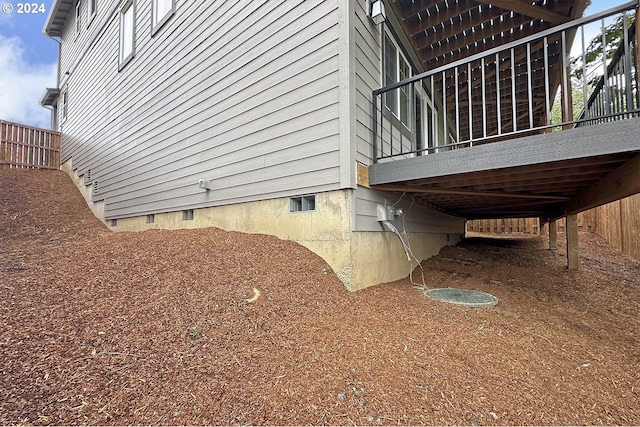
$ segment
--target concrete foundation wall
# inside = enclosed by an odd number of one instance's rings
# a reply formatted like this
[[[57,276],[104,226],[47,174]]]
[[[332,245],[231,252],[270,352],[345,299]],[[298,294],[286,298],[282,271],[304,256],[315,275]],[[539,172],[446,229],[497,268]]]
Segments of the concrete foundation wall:
[[[216,227],[230,231],[273,235],[282,239],[292,240],[306,247],[323,258],[349,290],[354,291],[378,284],[397,280],[407,276],[411,270],[417,267],[416,259],[409,261],[397,236],[389,232],[352,232],[352,220],[353,190],[346,189],[315,194],[315,211],[290,212],[290,198],[284,198],[197,209],[193,209],[193,219],[184,220],[182,211],[153,214],[153,223],[145,216],[117,219],[114,226],[110,220],[105,223],[115,232],[126,231],[132,232],[153,229],[186,229]],[[460,236],[456,234],[410,233],[402,237],[408,241],[413,254],[420,261],[438,253],[441,247],[459,242]],[[86,200],[91,200],[91,186],[85,186],[83,177],[77,177],[69,160],[62,167],[70,176]],[[104,202],[87,203],[97,217],[104,221]]]
[[[389,232],[353,232],[352,237],[352,248],[351,252],[353,265],[351,290],[361,289],[376,284],[394,281],[408,276],[412,270],[418,266],[415,258],[422,261],[438,254],[441,248],[448,245],[454,245],[460,241],[461,236],[457,234],[409,233],[402,236],[408,244],[413,255],[409,261],[397,236]],[[414,280],[418,280],[419,276],[414,275]]]
[[[397,280],[407,276],[411,270],[417,267],[416,259],[409,261],[397,236],[387,232],[352,232],[350,226],[351,190],[343,190],[316,194],[316,211],[289,213],[289,199],[278,199],[194,210],[194,219],[185,221],[181,211],[154,215],[154,224],[146,223],[146,217],[118,219],[116,227],[108,224],[113,231],[138,231],[148,229],[169,229],[215,227],[230,231],[274,235],[280,238],[294,241],[306,247],[323,258],[349,290],[354,291],[378,284]],[[443,246],[459,242],[460,235],[424,233],[410,233],[403,236],[408,242],[414,257],[421,261],[437,254]]]
[[[84,184],[84,176],[78,176],[77,172],[73,168],[72,159],[71,159],[61,164],[60,168],[68,174],[86,201],[88,206],[95,216],[103,222],[105,217],[104,210],[104,201],[92,202],[92,186],[88,186]]]
[[[348,250],[350,238],[348,210],[349,206],[348,193],[343,190],[316,194],[316,211],[289,212],[289,198],[285,198],[198,209],[194,210],[193,220],[183,220],[183,212],[155,214],[153,224],[146,224],[146,217],[139,217],[119,219],[116,226],[110,228],[115,231],[137,231],[153,228],[168,229],[216,227],[229,231],[238,231],[248,233],[273,235],[282,239],[295,241],[321,256],[338,275],[348,276],[350,255]]]

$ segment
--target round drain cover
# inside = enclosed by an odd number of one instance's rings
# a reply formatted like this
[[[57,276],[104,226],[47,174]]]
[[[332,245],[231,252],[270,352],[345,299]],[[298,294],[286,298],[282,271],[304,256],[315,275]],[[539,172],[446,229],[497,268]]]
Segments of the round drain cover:
[[[497,304],[498,300],[495,296],[484,292],[473,290],[450,288],[439,288],[426,291],[426,296],[446,302],[475,308],[480,307],[489,307]]]

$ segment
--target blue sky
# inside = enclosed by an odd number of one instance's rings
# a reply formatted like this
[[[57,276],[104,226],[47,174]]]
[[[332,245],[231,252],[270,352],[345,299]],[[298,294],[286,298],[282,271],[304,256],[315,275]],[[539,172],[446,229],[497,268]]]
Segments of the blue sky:
[[[0,0],[0,119],[12,121],[45,128],[50,128],[50,114],[48,110],[40,106],[38,102],[46,87],[56,87],[56,70],[58,46],[57,42],[45,36],[42,31],[52,0],[44,1],[45,13],[17,14],[18,3],[11,0]]]
[[[0,0],[0,119],[8,120],[39,127],[50,128],[50,114],[48,110],[40,106],[38,102],[46,87],[55,87],[58,43],[43,34],[42,30],[52,4],[52,0],[36,3],[44,5],[45,13],[17,14],[19,2],[12,0]],[[626,2],[626,0],[593,0],[587,14],[591,14]]]

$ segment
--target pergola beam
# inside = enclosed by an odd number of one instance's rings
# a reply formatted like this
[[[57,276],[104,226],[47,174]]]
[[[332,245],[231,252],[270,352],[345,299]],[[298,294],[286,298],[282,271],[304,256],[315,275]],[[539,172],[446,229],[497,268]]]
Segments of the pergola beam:
[[[525,15],[533,19],[540,19],[555,25],[567,22],[570,18],[554,12],[546,8],[532,5],[531,2],[525,2],[518,0],[475,0],[479,3],[486,4],[490,4],[494,6],[513,11],[520,14]]]
[[[423,61],[427,69],[433,68],[471,56],[477,53],[489,50],[495,47],[501,46],[515,40],[529,36],[536,33],[550,28],[550,24],[543,24],[538,27],[527,27],[524,29],[520,29],[514,34],[495,40],[486,40],[482,43],[475,45],[466,44],[464,45],[457,45],[457,50],[448,50],[445,48],[440,48],[435,51],[430,52],[433,56],[426,57]]]
[[[468,12],[478,6],[471,1],[457,3],[451,7],[443,7],[437,14],[435,11],[429,16],[427,16],[428,9],[420,8],[410,10],[405,12],[409,16],[419,13],[424,13],[424,17],[414,25],[407,25],[409,36],[415,36],[430,29],[438,26],[445,22],[464,14],[468,14]]]
[[[460,34],[464,31],[468,31],[475,27],[499,17],[503,15],[506,12],[498,8],[489,10],[486,14],[478,14],[473,16],[466,21],[464,28],[460,25],[450,25],[445,28],[443,27],[439,28],[440,24],[428,26],[420,32],[411,35],[414,36],[424,33],[426,37],[416,44],[419,49],[424,49],[428,48],[434,44]],[[428,32],[426,31],[433,28],[433,31]]]

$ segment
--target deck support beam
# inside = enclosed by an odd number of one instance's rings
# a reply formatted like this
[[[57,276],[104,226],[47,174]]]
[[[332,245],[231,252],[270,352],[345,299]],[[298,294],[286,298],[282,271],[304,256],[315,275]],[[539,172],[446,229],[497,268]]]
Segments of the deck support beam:
[[[583,190],[576,196],[568,202],[567,211],[573,213],[577,213],[627,197],[640,192],[640,153],[633,158],[597,182]]]
[[[566,218],[566,226],[567,252],[567,266],[569,270],[575,270],[579,268],[579,259],[578,236],[578,225],[577,214],[569,214]]]

